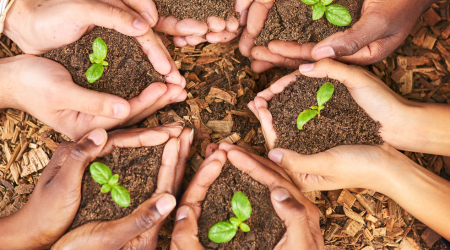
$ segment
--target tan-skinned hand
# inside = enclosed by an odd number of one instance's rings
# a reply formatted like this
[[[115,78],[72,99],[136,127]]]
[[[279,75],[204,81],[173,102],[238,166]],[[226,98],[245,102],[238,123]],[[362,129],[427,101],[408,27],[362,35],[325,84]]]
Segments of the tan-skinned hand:
[[[197,236],[198,232],[198,228],[197,221],[201,214],[201,205],[210,186],[219,175],[224,165],[228,159],[234,166],[248,174],[257,181],[268,187],[271,192],[272,203],[276,212],[285,223],[287,228],[286,233],[274,249],[324,249],[324,243],[319,222],[319,212],[316,206],[306,199],[296,187],[287,179],[283,170],[279,167],[268,160],[250,153],[237,146],[225,143],[223,143],[219,146],[215,145],[210,145],[206,158],[201,165],[182,198],[176,217],[175,227],[172,236],[171,249],[177,250],[192,249],[196,250],[204,249]],[[213,148],[215,148],[215,152],[211,154]]]
[[[167,82],[175,84],[182,84],[182,78],[171,58],[158,36],[154,34],[151,28],[156,25],[158,18],[156,7],[152,0],[139,1],[133,0],[95,0],[91,1],[87,0],[74,1],[64,0],[16,0],[6,16],[4,32],[11,39],[27,54],[38,54],[70,44],[78,40],[96,26],[100,26],[113,29],[126,35],[135,37],[154,66],[156,71],[166,76]]]
[[[135,129],[114,131],[108,134],[102,129],[96,129],[75,143],[64,143],[60,145],[40,177],[39,181],[25,206],[13,215],[0,219],[0,239],[3,243],[0,249],[46,249],[58,240],[66,231],[72,223],[78,209],[81,199],[81,182],[87,165],[97,157],[102,157],[110,153],[115,147],[128,148],[159,145],[168,141],[162,166],[165,171],[160,171],[160,176],[166,176],[166,178],[159,178],[158,188],[154,193],[158,195],[164,193],[174,194],[182,175],[192,139],[191,130],[183,129],[180,123],[174,123],[165,126],[161,126],[149,129]],[[145,230],[137,234],[146,240],[151,234]],[[141,240],[132,238],[127,239],[126,244],[138,244]],[[178,143],[180,137],[180,150],[178,153]],[[156,203],[155,198],[148,203]]]
[[[0,74],[2,78],[0,82],[0,95],[1,99],[0,108],[14,108],[24,110],[53,128],[75,140],[80,138],[89,131],[95,128],[111,129],[115,127],[133,124],[145,118],[168,104],[186,100],[187,93],[180,85],[174,84],[152,83],[138,96],[128,100],[109,94],[89,90],[75,84],[69,72],[61,65],[51,60],[30,55],[22,55],[0,60]]]
[[[184,175],[186,162],[188,158],[193,136],[192,130],[188,129],[181,130],[178,123],[176,130],[181,132],[178,138],[172,138],[167,141],[163,152],[162,161],[157,182],[157,187],[151,198],[139,206],[133,213],[126,217],[114,221],[96,222],[92,222],[79,227],[65,234],[51,249],[74,249],[111,250],[118,249],[124,250],[139,249],[155,249],[157,245],[159,231],[163,224],[166,218],[176,205],[176,201],[175,197],[178,195],[182,180]]]
[[[333,58],[347,63],[364,65],[374,63],[384,59],[404,41],[420,16],[435,0],[401,0],[397,1],[381,0],[365,0],[362,10],[362,17],[352,27],[343,32],[336,33],[318,43],[310,43],[300,44],[290,41],[273,41],[266,47],[254,45],[254,40],[259,34],[263,28],[269,11],[273,5],[273,1],[256,1],[250,6],[247,24],[240,41],[240,50],[243,55],[255,59],[252,63],[252,70],[256,72],[262,72],[274,67],[296,68],[305,61],[316,61],[326,58]]]

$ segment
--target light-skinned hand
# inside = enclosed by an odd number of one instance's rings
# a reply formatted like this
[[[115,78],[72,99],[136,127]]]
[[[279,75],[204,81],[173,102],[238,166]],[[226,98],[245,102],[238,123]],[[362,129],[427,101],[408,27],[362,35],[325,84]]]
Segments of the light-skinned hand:
[[[347,63],[364,65],[374,63],[384,59],[404,41],[420,16],[435,0],[402,0],[398,1],[378,0],[365,0],[362,10],[362,17],[352,27],[343,32],[338,32],[318,43],[311,43],[299,44],[294,41],[273,41],[266,47],[254,45],[254,38],[258,36],[262,29],[267,18],[268,11],[273,5],[273,1],[264,4],[256,0],[250,7],[246,29],[241,37],[240,46],[241,53],[256,60],[252,62],[252,70],[256,72],[262,72],[273,67],[279,67],[296,68],[305,61],[316,61],[326,58],[333,58]]]
[[[115,147],[132,148],[146,146],[155,146],[167,142],[163,157],[161,170],[159,176],[165,178],[158,178],[158,188],[155,192],[155,196],[165,193],[174,195],[176,188],[179,184],[181,172],[184,172],[184,166],[190,147],[192,138],[190,129],[183,129],[180,123],[174,123],[169,125],[146,129],[117,130],[108,134],[102,129],[96,129],[91,132],[75,143],[64,143],[60,145],[42,174],[34,190],[25,206],[13,215],[0,219],[0,239],[3,243],[0,249],[47,249],[61,237],[71,225],[79,206],[81,199],[81,182],[86,167],[97,157],[102,157],[110,153]],[[142,224],[140,228],[132,231],[144,239],[148,239],[155,234],[147,230],[138,231],[148,225]],[[123,242],[131,245],[143,241],[132,237]],[[132,217],[137,218],[136,214],[149,215],[140,208]],[[155,203],[158,199],[154,199],[143,205],[145,207]],[[130,219],[123,219],[123,224],[130,227]],[[77,235],[81,237],[82,230],[77,230]]]
[[[138,96],[127,101],[117,96],[86,89],[74,83],[70,74],[63,66],[51,60],[30,55],[22,55],[0,60],[0,73],[3,77],[0,81],[0,95],[1,99],[0,108],[13,108],[24,110],[53,128],[75,140],[79,139],[89,131],[95,128],[110,129],[119,126],[125,126],[133,124],[147,117],[168,104],[185,100],[187,95],[186,91],[180,85],[174,84],[152,83]]]
[[[249,175],[257,181],[268,187],[271,192],[271,199],[275,210],[280,218],[285,222],[287,229],[286,233],[274,249],[324,249],[324,244],[319,222],[319,212],[316,206],[304,197],[301,193],[286,177],[282,169],[268,160],[249,153],[242,148],[230,144],[222,143],[213,153],[204,160],[191,182],[182,199],[176,217],[175,227],[172,236],[171,249],[179,250],[188,249],[204,249],[197,236],[198,232],[198,228],[197,221],[201,214],[201,205],[210,186],[219,175],[228,158],[232,164]]]

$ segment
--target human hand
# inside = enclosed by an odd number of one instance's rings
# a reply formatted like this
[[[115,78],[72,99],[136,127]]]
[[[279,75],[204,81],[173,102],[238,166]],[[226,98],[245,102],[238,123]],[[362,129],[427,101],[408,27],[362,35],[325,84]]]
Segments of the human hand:
[[[203,42],[218,43],[224,43],[230,41],[239,35],[242,31],[238,26],[244,26],[247,21],[248,9],[253,0],[236,0],[235,7],[236,13],[242,14],[239,20],[233,17],[227,20],[214,16],[209,17],[206,23],[195,19],[186,19],[178,21],[175,17],[171,16],[165,17],[160,17],[158,24],[155,26],[155,30],[174,36],[173,40],[176,46],[181,47],[188,45],[193,46]]]
[[[204,249],[197,236],[198,232],[197,220],[199,219],[201,212],[201,205],[210,186],[219,175],[227,159],[227,154],[229,160],[234,166],[248,174],[257,181],[268,187],[271,192],[271,198],[276,212],[285,223],[287,228],[286,233],[274,249],[324,249],[324,243],[319,222],[319,212],[316,206],[306,199],[301,193],[286,177],[282,169],[268,160],[250,153],[239,147],[225,143],[222,143],[215,151],[212,155],[205,159],[191,182],[182,199],[176,217],[175,227],[172,236],[171,249],[179,250],[186,249]]]
[[[175,75],[173,60],[165,52],[165,48],[150,28],[157,24],[158,14],[155,5],[152,0],[139,1],[133,0],[114,0],[110,1],[98,0],[91,1],[85,0],[78,1],[62,0],[16,0],[6,17],[4,33],[10,38],[27,54],[37,54],[73,43],[92,30],[95,26],[99,26],[114,29],[123,34],[135,37],[142,47],[157,71],[163,75]]]
[[[250,8],[247,27],[248,32],[244,31],[246,35],[241,36],[240,46],[242,54],[246,56],[251,56],[256,60],[252,62],[252,69],[256,72],[261,72],[274,67],[296,68],[305,61],[317,61],[326,58],[334,58],[340,61],[353,64],[371,64],[383,60],[404,41],[420,16],[435,0],[408,0],[392,1],[366,0],[363,5],[361,19],[344,32],[338,32],[318,43],[299,44],[295,42],[271,41],[267,47],[254,47],[254,38],[258,36],[264,25],[268,12],[263,8],[261,3],[255,2]],[[264,5],[268,9],[272,8],[273,2]],[[258,11],[251,11],[257,3],[259,4]]]
[[[328,77],[340,81],[346,86],[356,103],[375,121],[380,122],[381,126],[379,132],[384,141],[399,149],[417,152],[423,152],[424,149],[423,144],[410,143],[413,141],[420,141],[426,130],[417,128],[417,120],[422,119],[415,110],[420,104],[409,101],[404,99],[386,86],[379,78],[359,67],[346,65],[329,59],[326,59],[313,64],[304,64],[300,66],[300,73],[308,77],[319,78]],[[273,149],[277,135],[272,122],[272,116],[269,110],[268,102],[276,95],[280,93],[295,80],[299,72],[297,71],[280,79],[265,90],[257,94],[255,100],[249,103],[248,106],[260,121],[267,145],[269,149]]]
[[[170,103],[185,101],[187,94],[182,86],[174,84],[152,83],[138,96],[127,101],[114,95],[89,90],[75,84],[69,72],[61,65],[48,59],[27,55],[22,55],[1,60],[0,69],[1,74],[5,76],[0,83],[2,101],[0,108],[17,108],[25,111],[57,130],[76,140],[95,128],[110,129],[119,126],[126,126],[136,123]]]
[[[165,156],[168,167],[166,173],[173,173],[173,161],[177,162],[178,156],[178,143],[176,138],[168,140],[172,137],[180,137],[184,142],[191,132],[183,132],[179,122],[169,125],[146,129],[117,130],[108,134],[102,129],[96,129],[75,143],[64,143],[60,145],[42,174],[34,190],[25,206],[13,215],[0,219],[1,229],[0,239],[5,243],[0,248],[5,247],[9,249],[42,249],[48,247],[61,237],[72,223],[78,209],[81,199],[81,184],[83,175],[88,164],[96,158],[107,155],[116,147],[125,147],[129,148],[145,146],[154,146],[159,145],[169,140],[170,145],[175,144],[170,149],[175,156],[173,160],[173,155]],[[154,193],[161,194],[168,189],[164,187]],[[173,178],[164,181],[169,184],[173,182]],[[185,157],[189,153],[184,152],[181,156]],[[185,141],[182,149],[186,151]],[[158,183],[158,187],[163,186]]]
[[[169,139],[164,149],[161,166],[158,176],[157,187],[151,198],[142,204],[130,215],[114,221],[99,221],[88,223],[69,232],[62,237],[51,249],[106,249],[110,250],[119,249],[156,249],[158,238],[158,233],[168,215],[176,205],[176,197],[179,191],[184,174],[185,165],[189,155],[190,148],[193,138],[193,131],[185,128],[182,132],[179,127],[175,127],[177,133],[181,133],[179,139],[175,138]],[[133,139],[137,137],[129,137]]]

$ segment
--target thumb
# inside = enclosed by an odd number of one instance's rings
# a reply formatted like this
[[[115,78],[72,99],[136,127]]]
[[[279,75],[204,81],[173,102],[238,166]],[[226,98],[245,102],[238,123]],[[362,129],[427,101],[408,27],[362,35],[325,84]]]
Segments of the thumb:
[[[283,243],[286,249],[317,249],[310,227],[308,220],[307,211],[306,207],[298,202],[289,192],[289,191],[283,188],[276,188],[271,193],[271,199],[275,210],[279,217],[284,221],[287,230],[284,242]]]
[[[114,239],[114,246],[110,246],[110,249],[118,249],[122,247],[131,240],[137,237],[141,234],[153,228],[159,229],[158,225],[164,222],[165,219],[176,206],[176,201],[175,197],[169,194],[162,194],[148,200],[142,204],[131,214],[116,221],[112,221],[105,233],[110,239]]]
[[[198,236],[198,226],[196,217],[193,210],[187,205],[186,205],[179,208],[177,212],[175,226],[172,235],[172,240],[170,249],[181,250],[186,249],[193,250],[197,250],[204,249],[199,241]]]
[[[277,148],[270,151],[267,157],[287,171],[293,173],[297,173],[317,175],[323,175],[328,169],[329,171],[333,159],[327,151],[315,154],[307,155],[300,154],[294,151],[286,149]]]
[[[371,43],[385,36],[385,34],[389,29],[388,23],[382,15],[370,14],[361,16],[363,17],[350,28],[342,32],[338,32],[318,43],[312,50],[312,56],[314,60],[318,61],[325,58],[332,58],[352,55]]]
[[[72,110],[91,115],[117,119],[122,119],[128,117],[130,113],[130,104],[124,99],[114,95],[90,90],[77,85],[72,82],[70,82],[61,89],[62,91],[61,96],[63,96],[61,108],[64,109]]]

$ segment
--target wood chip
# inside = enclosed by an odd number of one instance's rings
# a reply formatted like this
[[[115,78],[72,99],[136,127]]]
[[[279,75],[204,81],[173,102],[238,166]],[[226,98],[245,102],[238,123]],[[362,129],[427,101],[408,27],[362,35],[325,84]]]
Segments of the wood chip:
[[[345,233],[352,237],[353,237],[363,228],[363,224],[357,222],[357,221],[350,219],[348,219],[342,230]]]
[[[207,121],[209,122],[205,125],[214,132],[226,134],[230,134],[234,123],[233,121]]]
[[[235,105],[237,102],[236,95],[237,94],[231,91],[227,91],[219,88],[213,87],[212,87],[207,97],[212,98],[217,98],[225,101],[230,104]]]
[[[346,189],[344,189],[341,193],[339,197],[338,198],[337,202],[342,205],[346,204],[349,208],[351,208],[356,200],[356,198]]]
[[[426,244],[427,246],[431,248],[437,241],[441,238],[439,234],[438,234],[431,229],[429,228],[428,228],[422,233],[421,237],[422,239]]]

